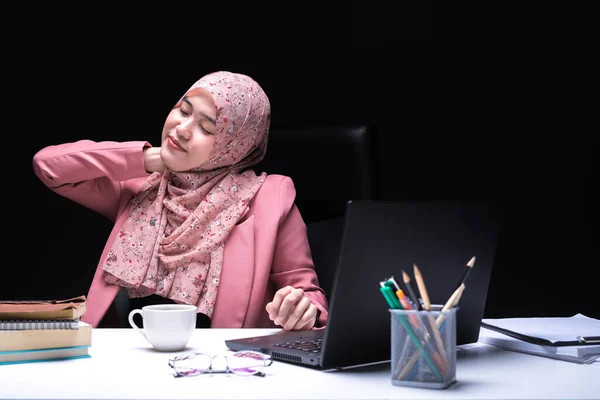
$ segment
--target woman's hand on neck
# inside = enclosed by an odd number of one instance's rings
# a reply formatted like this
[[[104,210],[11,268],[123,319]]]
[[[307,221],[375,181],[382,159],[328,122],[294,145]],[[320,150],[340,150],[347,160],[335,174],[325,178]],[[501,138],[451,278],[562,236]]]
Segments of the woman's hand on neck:
[[[162,173],[166,167],[162,160],[160,155],[161,147],[148,147],[143,150],[144,158],[144,166],[146,171],[150,173],[157,172]]]

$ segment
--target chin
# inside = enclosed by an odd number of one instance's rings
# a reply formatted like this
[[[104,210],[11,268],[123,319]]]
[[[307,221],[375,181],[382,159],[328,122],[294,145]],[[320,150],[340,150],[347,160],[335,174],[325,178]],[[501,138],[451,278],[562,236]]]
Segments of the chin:
[[[168,170],[175,172],[181,172],[181,168],[176,164],[174,164],[167,159],[163,158],[163,162]]]
[[[160,155],[164,164],[165,164],[166,168],[172,171],[176,171],[177,173],[177,164],[173,162],[172,155],[168,154],[163,150],[161,150],[161,154]]]
[[[188,168],[184,167],[179,163],[174,163],[170,161],[172,160],[167,159],[163,159],[163,162],[168,170],[175,172],[184,172],[189,170]]]

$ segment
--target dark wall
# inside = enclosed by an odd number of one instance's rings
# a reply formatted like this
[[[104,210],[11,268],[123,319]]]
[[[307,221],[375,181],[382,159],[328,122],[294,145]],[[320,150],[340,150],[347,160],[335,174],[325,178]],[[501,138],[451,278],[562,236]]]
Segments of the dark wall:
[[[589,105],[583,88],[591,75],[586,56],[576,46],[587,25],[574,23],[586,10],[516,5],[510,2],[470,5],[418,3],[391,7],[392,2],[328,3],[311,1],[257,6],[254,1],[224,6],[189,1],[129,2],[112,7],[98,2],[66,2],[41,4],[17,15],[22,25],[8,49],[10,74],[6,75],[5,86],[16,89],[10,107],[15,109],[14,128],[9,129],[9,154],[17,159],[5,166],[9,229],[3,252],[8,255],[1,282],[0,298],[59,298],[86,293],[111,224],[96,214],[50,192],[32,175],[31,158],[42,146],[85,138],[95,140],[147,140],[156,144],[168,110],[194,81],[210,71],[224,69],[249,74],[261,84],[272,100],[272,128],[304,124],[356,122],[373,124],[377,129],[382,199],[492,199],[502,203],[508,213],[500,239],[485,316],[570,315],[579,312],[598,317],[600,310],[592,301],[593,281],[585,277],[593,271],[590,193],[592,178],[592,147],[586,140]],[[569,21],[578,31],[564,28]]]

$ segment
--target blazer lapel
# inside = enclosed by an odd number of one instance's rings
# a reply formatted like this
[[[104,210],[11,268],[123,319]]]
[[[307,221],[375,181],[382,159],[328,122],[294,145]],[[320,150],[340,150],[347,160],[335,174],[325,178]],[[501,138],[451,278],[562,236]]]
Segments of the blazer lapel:
[[[254,218],[252,214],[246,221],[234,227],[225,243],[224,248],[223,262],[218,293],[211,322],[211,328],[242,328],[248,309],[254,277],[255,261],[254,230]]]

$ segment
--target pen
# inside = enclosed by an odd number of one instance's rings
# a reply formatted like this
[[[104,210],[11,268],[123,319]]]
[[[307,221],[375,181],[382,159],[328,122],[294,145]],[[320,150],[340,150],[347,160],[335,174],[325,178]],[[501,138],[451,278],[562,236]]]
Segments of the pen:
[[[404,310],[412,310],[413,308],[408,302],[404,293],[400,288],[396,292],[396,296],[397,296]],[[413,314],[413,315],[410,316],[412,321],[416,328],[420,326],[419,320],[417,316]]]
[[[400,309],[402,308],[400,303],[396,296],[394,296],[392,289],[384,283],[380,281],[380,290],[386,300],[388,304],[391,309]]]
[[[395,291],[393,292],[397,292],[397,290],[400,290],[400,287],[396,281],[394,276],[391,276],[391,277],[384,280],[385,284],[391,287]]]
[[[399,300],[401,297],[400,293],[401,294],[402,292],[402,296],[406,302],[406,305],[402,304],[403,308],[406,309],[415,309],[415,307],[409,297],[405,297],[404,293],[396,281],[394,276],[391,276],[391,277],[384,280],[383,283],[391,288]]]
[[[429,318],[429,324],[425,322],[422,325],[419,318],[416,314],[412,314],[410,317],[415,328],[421,331],[425,339],[423,344],[428,346],[432,351],[432,355],[440,368],[443,374],[445,374],[447,370],[445,361],[446,357],[446,353],[438,330],[434,328],[435,322],[430,314],[426,316]],[[409,310],[415,309],[408,303],[407,298],[402,290],[400,288],[396,293],[404,309]],[[433,336],[436,341],[435,346],[431,341],[431,337]],[[423,325],[425,328],[426,333],[422,329]]]
[[[457,302],[465,288],[464,282],[454,292],[447,301],[443,307],[441,311],[445,312],[452,308]],[[400,372],[399,379],[403,379],[413,367],[418,359],[418,355],[416,352]],[[441,313],[435,321],[436,327],[439,328],[446,316]]]
[[[582,343],[589,344],[600,343],[600,336],[577,336],[577,340]]]
[[[391,287],[396,296],[401,302],[403,309],[412,310],[417,308],[412,301],[404,292],[396,281],[394,276],[390,276],[392,277],[386,279],[385,284]]]
[[[399,315],[399,320],[416,347],[423,356],[425,360],[438,379],[442,382],[443,378],[437,366],[433,361],[428,353],[422,346],[418,338],[408,322],[408,321],[404,315]],[[400,301],[394,294],[391,287],[380,281],[380,290],[391,309],[402,309]]]

